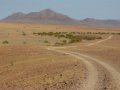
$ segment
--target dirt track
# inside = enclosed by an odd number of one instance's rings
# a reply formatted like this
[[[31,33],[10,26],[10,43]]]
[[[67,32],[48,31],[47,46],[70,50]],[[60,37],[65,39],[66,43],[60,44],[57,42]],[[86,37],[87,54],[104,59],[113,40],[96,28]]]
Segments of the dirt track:
[[[87,46],[90,46],[95,45],[108,40],[112,38],[114,36],[110,36],[107,38],[93,43],[88,44]]]
[[[82,84],[76,89],[79,90],[120,90],[120,73],[110,65],[96,58],[92,57],[88,55],[82,54],[78,52],[69,51],[61,50],[59,49],[63,48],[67,48],[67,47],[62,47],[58,48],[48,48],[48,50],[50,50],[61,53],[67,54],[82,61],[86,66],[87,70],[87,77],[83,84]],[[89,46],[101,43],[101,42],[106,41],[112,38],[114,36],[109,36],[108,38],[94,43],[90,44],[87,45]],[[69,48],[71,47],[68,47],[68,49]]]

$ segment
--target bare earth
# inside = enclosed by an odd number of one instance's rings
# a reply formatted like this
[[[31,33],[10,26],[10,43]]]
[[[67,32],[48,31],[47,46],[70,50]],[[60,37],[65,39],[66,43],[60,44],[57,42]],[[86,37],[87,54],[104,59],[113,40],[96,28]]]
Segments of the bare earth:
[[[103,62],[100,60],[96,58],[92,57],[88,55],[82,54],[78,52],[68,51],[70,52],[66,51],[56,50],[56,48],[48,48],[48,50],[52,50],[57,52],[64,53],[79,59],[83,61],[84,62],[86,66],[88,71],[87,70],[88,76],[86,81],[87,82],[82,85],[83,86],[82,88],[78,88],[78,89],[83,90],[101,90],[105,89],[110,90],[119,90],[120,88],[120,75],[119,71],[118,71],[108,64]],[[112,39],[113,36],[110,36],[106,39],[102,40],[86,45],[89,46],[90,46],[98,44],[106,41]],[[73,47],[69,47],[67,49],[71,48]],[[103,81],[100,80],[104,79],[103,80]],[[58,47],[57,49],[59,49]]]
[[[70,31],[83,32],[89,32],[87,31],[96,32],[120,32],[119,30],[116,30],[112,29],[108,31],[108,30],[101,29],[101,30],[96,29],[82,28],[78,26],[74,26],[52,25],[38,25],[20,24],[0,23],[0,90],[120,90],[120,57],[119,59],[120,53],[120,35],[111,35],[105,36],[103,35],[104,38],[100,40],[86,41],[85,41],[78,43],[74,43],[69,45],[61,46],[57,47],[48,45],[49,44],[44,44],[43,41],[47,39],[47,40],[52,42],[53,43],[54,43],[60,39],[52,37],[51,38],[47,37],[33,36],[34,31],[38,32],[47,31],[45,32],[52,31],[65,31],[72,32]],[[8,40],[9,44],[5,45],[2,43],[4,40]],[[25,36],[21,35],[23,31],[28,35]],[[27,42],[24,45],[23,42]]]
[[[88,76],[86,80],[86,81],[87,82],[82,85],[83,86],[82,88],[78,88],[78,90],[105,90],[103,89],[108,90],[119,90],[120,88],[120,73],[119,70],[118,72],[119,68],[118,69],[117,71],[113,66],[106,63],[98,59],[88,55],[89,54],[85,55],[87,54],[81,54],[80,51],[78,53],[75,49],[77,48],[75,47],[80,48],[78,47],[80,46],[76,46],[76,47],[74,45],[74,49],[73,48],[71,52],[71,50],[69,51],[68,52],[69,48],[70,48],[70,50],[73,46],[72,47],[68,47],[68,48],[66,47],[64,48],[64,47],[61,49],[65,48],[67,49],[67,51],[61,50],[56,50],[56,48],[48,49],[51,50],[62,53],[64,53],[79,59],[83,61],[86,65],[88,72],[87,70]],[[102,43],[108,40],[112,39],[113,36],[109,36],[109,37],[103,40],[98,41],[93,43],[88,44],[87,47],[91,46],[96,45],[100,43]],[[117,63],[115,64],[119,66],[120,64],[120,63]],[[89,47],[91,48],[93,47]],[[58,47],[57,49],[59,49]],[[108,62],[110,62],[109,60]]]

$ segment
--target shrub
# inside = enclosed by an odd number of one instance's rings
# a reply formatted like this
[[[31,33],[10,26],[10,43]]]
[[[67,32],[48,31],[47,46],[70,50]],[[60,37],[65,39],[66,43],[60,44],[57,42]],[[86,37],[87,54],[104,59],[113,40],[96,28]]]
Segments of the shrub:
[[[11,64],[9,65],[14,66],[14,63],[12,62],[9,63]]]
[[[96,39],[102,39],[102,37],[96,37]]]
[[[21,35],[26,36],[26,33],[24,32],[21,33],[23,34]]]
[[[50,43],[48,41],[44,41],[44,43]]]
[[[10,43],[6,40],[2,42],[4,43],[2,44],[6,44]]]
[[[120,35],[120,33],[116,33],[119,35]]]
[[[95,37],[93,36],[86,36],[84,37],[83,38],[83,39],[88,40],[95,40]]]
[[[65,44],[57,42],[56,41],[55,46],[60,46]]]
[[[23,42],[23,44],[26,44],[26,42]]]
[[[38,33],[34,32],[33,32],[34,35]]]
[[[67,40],[65,40],[61,41],[65,44],[67,43]]]

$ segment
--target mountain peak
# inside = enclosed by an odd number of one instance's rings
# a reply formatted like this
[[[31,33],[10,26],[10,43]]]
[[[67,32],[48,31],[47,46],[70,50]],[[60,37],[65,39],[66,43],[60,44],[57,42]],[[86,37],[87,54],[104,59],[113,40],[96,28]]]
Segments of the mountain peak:
[[[52,14],[58,14],[58,13],[50,9],[45,9],[39,12],[40,13],[41,13],[45,15],[52,15],[50,14],[54,15]]]
[[[81,25],[79,24],[93,27],[120,27],[120,21],[114,20],[102,20],[91,18],[87,18],[83,20],[78,20],[71,18],[68,16],[54,11],[50,9],[45,9],[39,12],[33,12],[26,14],[25,14],[21,12],[15,13],[11,15],[6,18],[5,18],[2,20],[0,21],[7,22],[18,22],[33,23],[45,23],[50,24],[48,23],[53,24],[74,24]]]
[[[30,22],[37,23],[35,22],[40,23],[38,22],[43,23],[70,23],[75,22],[75,20],[71,18],[70,17],[60,13],[54,11],[50,9],[45,9],[39,12],[31,12],[27,14],[24,14],[20,12],[16,13],[13,14],[2,20],[7,21],[12,21],[17,22],[15,21],[20,22]]]
[[[21,12],[18,12],[11,15],[14,17],[18,17],[26,15],[25,14]],[[9,17],[9,16],[8,15],[8,17]]]
[[[92,18],[87,18],[82,21],[96,21],[96,19]]]
[[[49,9],[45,9],[41,11],[48,12],[55,12],[53,10]]]

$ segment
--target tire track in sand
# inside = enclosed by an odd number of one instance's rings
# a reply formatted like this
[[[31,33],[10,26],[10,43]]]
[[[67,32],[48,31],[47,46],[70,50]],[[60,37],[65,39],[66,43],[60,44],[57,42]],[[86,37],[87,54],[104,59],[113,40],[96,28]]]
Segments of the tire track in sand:
[[[60,50],[57,49],[61,49],[59,47],[57,48],[52,47],[54,48],[48,48],[48,50],[56,51],[57,52],[67,54],[71,56],[81,60],[83,62],[84,62],[88,70],[88,76],[86,82],[83,83],[81,88],[77,88],[77,90],[95,90],[98,86],[99,88],[98,84],[99,85],[97,82],[98,78],[98,72],[97,70],[92,63],[93,61],[97,63],[97,64],[103,66],[101,67],[105,68],[106,71],[110,73],[111,74],[106,77],[108,77],[112,80],[113,80],[114,83],[113,88],[115,84],[115,88],[111,90],[120,90],[120,73],[111,66],[110,65],[99,60],[93,57],[83,54],[76,52],[71,52],[73,51],[69,52],[64,51]],[[101,40],[97,42],[89,44],[86,46],[91,46],[97,44],[108,40],[112,38],[114,36],[109,36],[107,39]],[[113,77],[110,77],[111,76]]]
[[[86,65],[87,71],[87,78],[84,83],[83,83],[79,86],[78,86],[76,90],[95,90],[97,81],[98,79],[98,74],[97,70],[93,65],[93,64],[84,58],[77,55],[73,54],[69,52],[64,52],[66,51],[59,50],[52,48],[48,48],[46,49],[50,50],[61,53],[70,55],[71,56],[80,60]]]
[[[84,57],[85,58],[93,61],[104,67],[111,75],[113,79],[113,82],[116,82],[114,84],[116,88],[113,90],[120,90],[120,73],[111,66],[110,65],[99,60],[90,56],[83,54],[75,52],[71,52],[75,54],[75,55],[79,55],[80,57]]]
[[[112,38],[114,36],[112,35],[107,38],[93,43],[91,43],[85,46],[90,46],[95,45],[108,40]]]

